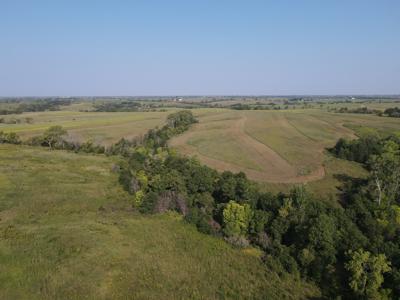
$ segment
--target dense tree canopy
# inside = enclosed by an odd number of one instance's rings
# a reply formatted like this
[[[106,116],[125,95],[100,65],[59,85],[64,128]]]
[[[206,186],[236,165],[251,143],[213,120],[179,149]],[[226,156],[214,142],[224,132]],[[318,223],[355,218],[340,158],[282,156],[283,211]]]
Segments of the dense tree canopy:
[[[384,279],[383,274],[391,271],[390,264],[386,259],[385,255],[381,254],[374,256],[370,252],[360,249],[353,252],[350,251],[350,261],[345,266],[350,273],[350,282],[349,284],[351,288],[357,295],[371,299],[387,298],[385,294],[389,291],[381,291],[380,289]]]

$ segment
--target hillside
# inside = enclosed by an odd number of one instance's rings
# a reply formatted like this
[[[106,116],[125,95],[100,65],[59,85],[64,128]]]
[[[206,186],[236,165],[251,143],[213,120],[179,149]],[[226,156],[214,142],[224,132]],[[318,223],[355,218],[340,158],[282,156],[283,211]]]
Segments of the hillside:
[[[199,233],[195,228],[183,222],[177,214],[141,216],[132,211],[129,196],[122,190],[112,169],[115,159],[103,156],[87,155],[22,146],[0,145],[0,299],[170,299],[174,298],[189,299],[251,298],[256,299],[298,299],[319,296],[316,288],[286,275],[282,277],[268,271],[261,261],[255,249],[235,250],[221,239]]]

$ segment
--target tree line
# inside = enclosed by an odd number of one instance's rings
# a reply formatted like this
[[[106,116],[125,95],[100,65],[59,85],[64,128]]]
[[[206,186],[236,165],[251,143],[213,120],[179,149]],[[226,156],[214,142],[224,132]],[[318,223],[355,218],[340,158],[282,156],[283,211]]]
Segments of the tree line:
[[[395,117],[398,118],[400,117],[400,108],[396,107],[390,108],[385,109],[384,111],[375,109],[370,109],[366,107],[354,108],[353,109],[346,107],[342,107],[340,108],[336,108],[332,109],[333,112],[340,113],[346,113],[367,114],[373,114],[379,116]]]
[[[21,102],[17,101],[6,102],[12,104],[9,108],[5,109],[6,108],[0,109],[0,115],[17,114],[21,114],[24,112],[33,112],[52,111],[56,111],[60,110],[60,107],[69,105],[72,103],[72,99],[49,99],[45,99],[33,100],[29,101],[25,101]]]
[[[85,142],[69,141],[67,137],[68,133],[63,127],[58,125],[52,126],[45,130],[41,135],[35,136],[24,141],[14,132],[7,132],[0,131],[0,143],[19,144],[23,144],[33,146],[38,146],[49,147],[50,149],[67,150],[78,152],[127,156],[135,148],[141,146],[145,148],[163,148],[167,147],[167,141],[173,136],[181,133],[188,129],[190,125],[197,122],[190,111],[185,110],[174,113],[167,116],[166,125],[160,128],[151,129],[145,134],[129,140],[123,138],[116,143],[107,148],[101,145],[96,144],[90,140]]]

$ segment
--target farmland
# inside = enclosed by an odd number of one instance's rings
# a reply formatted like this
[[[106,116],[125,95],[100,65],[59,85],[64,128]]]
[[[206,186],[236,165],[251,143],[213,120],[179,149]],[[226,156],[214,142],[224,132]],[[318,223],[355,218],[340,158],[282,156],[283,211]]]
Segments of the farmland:
[[[356,134],[360,134],[368,128],[380,132],[394,132],[400,128],[400,121],[397,119],[372,116],[349,114],[337,114],[316,110],[260,111],[239,111],[225,110],[213,111],[201,110],[197,112],[200,122],[188,132],[172,140],[170,145],[183,153],[190,155],[195,155],[203,162],[220,170],[243,171],[251,178],[257,181],[276,183],[293,183],[315,181],[325,177],[324,162],[327,157],[326,152],[326,147],[332,147],[340,137],[351,139],[355,138]]]
[[[8,115],[3,117],[6,121],[13,120],[19,120],[17,124],[0,124],[0,130],[7,132],[11,131],[16,133],[25,139],[38,135],[51,126],[56,125],[62,125],[69,133],[70,139],[81,142],[91,139],[95,144],[109,145],[116,142],[123,137],[129,139],[145,133],[150,129],[163,124],[168,112],[147,112],[143,113],[121,112],[110,113],[106,112],[89,112],[73,111],[88,104],[84,103],[81,105],[73,106],[67,110],[65,109],[61,111],[32,112],[15,115]]]
[[[254,298],[283,299],[316,297],[320,294],[314,286],[300,281],[289,275],[280,277],[263,266],[259,257],[259,250],[252,248],[242,250],[233,248],[220,239],[199,233],[194,227],[183,222],[178,214],[143,216],[132,211],[132,198],[118,185],[118,176],[110,170],[117,161],[115,157],[81,154],[26,146],[0,145],[0,299],[165,299],[172,298],[193,299]]]
[[[199,121],[189,131],[172,139],[169,145],[180,153],[196,157],[203,163],[220,171],[229,170],[235,172],[244,171],[249,178],[274,191],[287,191],[291,185],[308,182],[311,190],[321,193],[327,191],[332,194],[339,183],[334,177],[342,171],[335,166],[339,163],[345,171],[355,177],[363,176],[363,169],[359,166],[346,161],[331,162],[336,160],[328,154],[326,149],[334,145],[339,138],[353,139],[358,135],[373,132],[384,134],[400,131],[400,119],[370,115],[327,112],[326,107],[333,105],[328,103],[324,108],[276,110],[235,110],[223,108],[204,108],[192,109]],[[130,139],[143,134],[152,128],[163,125],[167,116],[174,108],[164,111],[142,112],[92,112],[93,107],[90,102],[83,101],[64,107],[59,111],[32,112],[15,115],[7,115],[2,118],[7,121],[15,119],[19,120],[18,124],[0,123],[0,131],[15,132],[24,140],[40,134],[52,125],[61,125],[68,131],[68,140],[83,142],[89,140],[97,144],[108,146],[122,138]],[[373,108],[382,109],[395,105],[392,103],[373,103]],[[356,107],[363,104],[351,103],[333,104],[334,105],[348,107]],[[221,101],[222,106],[230,101]]]

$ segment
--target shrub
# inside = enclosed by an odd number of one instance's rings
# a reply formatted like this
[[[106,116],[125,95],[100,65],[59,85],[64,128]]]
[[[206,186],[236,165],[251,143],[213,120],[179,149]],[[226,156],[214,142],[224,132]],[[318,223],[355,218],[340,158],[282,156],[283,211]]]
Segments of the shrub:
[[[248,240],[245,237],[241,236],[232,236],[228,237],[225,237],[225,241],[226,241],[232,245],[238,248],[245,248],[249,246],[250,244]]]

